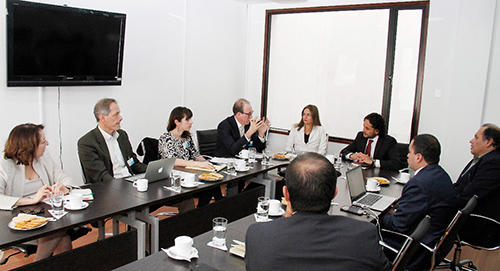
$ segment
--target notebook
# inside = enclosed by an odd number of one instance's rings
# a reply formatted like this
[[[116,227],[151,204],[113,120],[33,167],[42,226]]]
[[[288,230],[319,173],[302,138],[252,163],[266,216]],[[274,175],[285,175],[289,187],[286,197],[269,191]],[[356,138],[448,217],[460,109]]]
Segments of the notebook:
[[[365,186],[365,179],[363,175],[361,166],[356,167],[356,168],[349,170],[346,174],[349,191],[352,205],[360,206],[364,206],[377,211],[383,211],[389,207],[397,199],[392,197],[384,195],[367,192]]]

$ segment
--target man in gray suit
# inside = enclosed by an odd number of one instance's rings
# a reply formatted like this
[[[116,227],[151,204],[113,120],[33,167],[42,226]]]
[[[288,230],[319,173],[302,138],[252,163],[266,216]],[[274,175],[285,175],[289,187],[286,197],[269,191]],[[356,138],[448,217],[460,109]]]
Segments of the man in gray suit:
[[[140,162],[133,151],[126,132],[120,129],[120,124],[123,119],[120,114],[120,109],[115,99],[105,98],[97,102],[94,108],[94,115],[97,121],[97,127],[93,129],[78,140],[78,153],[80,161],[84,174],[86,183],[90,182],[92,183],[126,177],[131,175],[145,172],[147,166]]]
[[[364,222],[343,216],[331,216],[327,214],[332,199],[336,194],[336,173],[332,164],[324,157],[315,153],[307,153],[298,157],[287,167],[285,180],[287,185],[283,187],[283,193],[287,202],[287,217],[264,223],[257,223],[250,226],[246,234],[246,251],[245,260],[247,270],[365,270],[390,270],[390,264],[384,255],[380,246],[376,227],[368,222]]]

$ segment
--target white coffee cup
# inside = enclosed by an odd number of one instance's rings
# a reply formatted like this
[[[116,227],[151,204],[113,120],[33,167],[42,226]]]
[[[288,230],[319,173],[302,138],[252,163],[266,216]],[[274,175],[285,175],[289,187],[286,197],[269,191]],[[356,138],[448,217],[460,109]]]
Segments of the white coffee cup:
[[[193,185],[195,181],[195,175],[193,174],[188,174],[190,173],[186,174],[185,173],[184,179],[184,183],[187,185]]]
[[[193,240],[191,237],[187,236],[180,236],[175,238],[174,243],[175,241],[175,249],[177,254],[184,257],[189,257],[192,253]]]
[[[239,160],[235,160],[235,166],[236,170],[245,170],[247,169],[246,165],[246,161],[245,160],[241,160],[237,159]]]
[[[279,215],[281,212],[281,202],[279,200],[273,199],[271,200],[269,200],[269,214],[272,215]]]
[[[247,159],[249,156],[249,150],[245,149],[241,151],[240,150],[239,156],[240,158]]]
[[[375,191],[379,190],[379,185],[380,185],[378,181],[374,179],[367,179],[366,188],[367,191]]]
[[[137,188],[137,191],[142,192],[143,192],[147,191],[148,187],[148,180],[146,179],[138,179],[133,182],[133,186]]]
[[[68,203],[67,203],[71,209],[78,209],[83,207],[83,199],[82,195],[69,195],[68,198]]]
[[[408,173],[403,173],[405,172],[401,173],[400,174],[399,178],[400,182],[405,183],[407,183],[408,182],[410,178],[410,174]]]

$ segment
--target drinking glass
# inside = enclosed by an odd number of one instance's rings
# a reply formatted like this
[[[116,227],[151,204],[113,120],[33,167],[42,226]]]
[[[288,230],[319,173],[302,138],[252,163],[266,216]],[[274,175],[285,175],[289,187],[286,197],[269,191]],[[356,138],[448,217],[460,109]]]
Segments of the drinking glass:
[[[254,163],[256,162],[255,157],[256,159],[256,154],[257,152],[255,147],[251,147],[247,150],[249,150],[249,163]]]
[[[237,174],[235,168],[235,162],[233,160],[229,160],[231,161],[228,161],[227,166],[227,174],[229,175],[236,176]]]
[[[263,158],[261,164],[263,165],[267,165],[265,166],[271,165],[270,160],[270,152],[268,150],[264,150],[263,153]]]
[[[213,219],[213,229],[214,235],[212,241],[214,245],[219,246],[224,246],[226,243],[226,237],[227,224],[228,220],[225,218],[221,217],[217,217]]]
[[[334,158],[334,166],[337,171],[340,171],[342,164],[341,158],[339,156],[335,155]]]
[[[269,203],[269,197],[260,197],[258,198],[257,213],[257,219],[260,220],[266,221],[268,219]]]
[[[173,191],[178,193],[181,192],[181,179],[180,174],[172,172],[170,177],[171,181],[171,187]]]
[[[58,190],[54,190],[53,192],[52,190],[50,201],[52,205],[52,210],[55,216],[56,215],[62,215],[64,212],[63,197],[64,193],[62,191]]]

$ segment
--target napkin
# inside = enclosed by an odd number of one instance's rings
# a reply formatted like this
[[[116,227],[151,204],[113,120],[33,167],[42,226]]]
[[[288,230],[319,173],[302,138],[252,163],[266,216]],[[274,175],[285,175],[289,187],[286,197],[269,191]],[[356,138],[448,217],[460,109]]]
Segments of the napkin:
[[[256,220],[256,222],[268,222],[273,220],[268,217],[267,219],[262,219],[257,216],[257,214],[254,214],[254,216]]]
[[[64,211],[59,215],[54,214],[54,211],[52,210],[48,210],[49,213],[57,220],[58,220],[68,213],[67,211]]]
[[[227,251],[227,247],[226,244],[225,244],[221,246],[215,244],[213,243],[215,242],[211,241],[207,243],[207,247],[208,246],[218,249],[225,251]]]
[[[164,188],[176,193],[180,193],[180,191],[175,191],[172,187],[168,186],[163,186]]]
[[[71,195],[81,195],[84,201],[85,200],[94,200],[93,193],[91,189],[87,188],[85,189],[74,189],[68,194]]]

